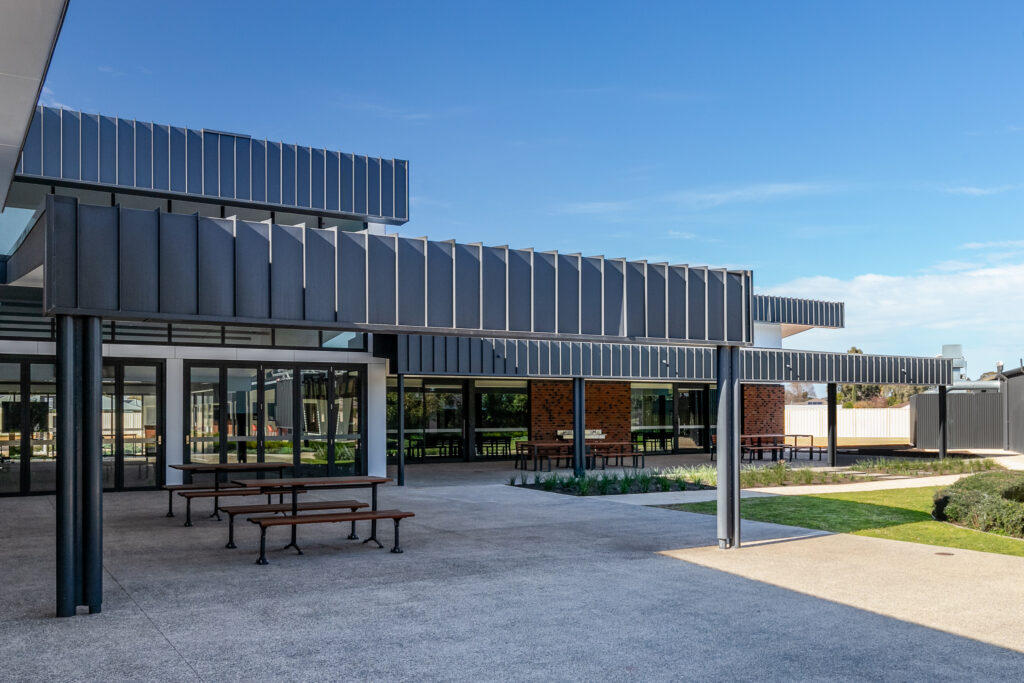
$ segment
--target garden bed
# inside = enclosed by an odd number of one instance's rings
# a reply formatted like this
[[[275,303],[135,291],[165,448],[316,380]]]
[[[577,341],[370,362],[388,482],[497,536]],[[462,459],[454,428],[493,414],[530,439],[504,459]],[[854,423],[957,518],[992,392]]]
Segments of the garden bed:
[[[935,494],[932,515],[937,520],[953,522],[973,529],[1024,538],[1024,472],[1000,471],[979,474],[965,478]]]
[[[1002,470],[1001,466],[991,459],[972,459],[950,458],[939,460],[877,459],[857,461],[852,468],[828,469],[804,467],[791,467],[784,461],[766,465],[743,465],[740,474],[740,488],[753,488],[850,483],[875,480],[892,476],[919,477]],[[549,473],[523,473],[510,477],[509,485],[542,490],[570,495],[610,495],[711,489],[717,487],[717,468],[713,465],[675,467],[638,473],[625,469],[620,473],[610,470],[576,477],[571,474]]]

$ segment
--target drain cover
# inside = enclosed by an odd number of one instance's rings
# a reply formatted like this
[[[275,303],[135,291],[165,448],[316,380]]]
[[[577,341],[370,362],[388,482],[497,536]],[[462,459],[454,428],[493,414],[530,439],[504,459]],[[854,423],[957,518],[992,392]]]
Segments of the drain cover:
[[[934,554],[942,556],[953,556],[954,554],[955,553],[947,552],[937,552]]]

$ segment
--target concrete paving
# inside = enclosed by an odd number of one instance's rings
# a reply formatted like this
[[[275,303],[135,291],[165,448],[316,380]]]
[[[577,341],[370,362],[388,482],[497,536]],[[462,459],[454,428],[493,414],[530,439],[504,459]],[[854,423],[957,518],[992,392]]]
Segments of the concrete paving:
[[[102,615],[54,619],[54,511],[52,497],[0,498],[0,663],[4,680],[420,680],[825,680],[984,680],[1019,679],[1024,655],[977,640],[810,595],[757,578],[674,559],[659,552],[707,546],[716,536],[713,517],[493,485],[434,486],[382,489],[381,505],[413,510],[418,516],[402,524],[403,555],[395,555],[344,539],[348,528],[321,525],[300,529],[301,557],[281,550],[288,532],[270,531],[270,566],[255,566],[257,533],[243,521],[238,531],[239,550],[225,550],[226,523],[199,518],[191,529],[163,516],[167,498],[160,492],[108,494],[105,498],[105,601]],[[808,535],[808,531],[747,521],[745,539],[767,541]],[[385,526],[380,534],[387,545],[392,531]],[[748,551],[721,551],[742,559]]]
[[[1020,627],[1020,616],[1024,608],[1024,558],[843,534],[828,534],[780,543],[759,543],[728,553],[709,547],[671,551],[665,554],[675,558],[849,606],[1024,652],[1024,631]]]

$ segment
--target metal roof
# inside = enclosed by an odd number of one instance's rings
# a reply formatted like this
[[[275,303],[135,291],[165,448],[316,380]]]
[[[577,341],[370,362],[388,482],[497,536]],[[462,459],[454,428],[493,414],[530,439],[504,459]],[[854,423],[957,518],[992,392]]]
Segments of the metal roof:
[[[755,294],[754,299],[754,322],[811,327],[836,328],[844,328],[844,303],[835,302]]]
[[[0,2],[0,109],[0,209],[5,205],[8,191],[32,117],[33,108],[38,100],[67,9],[67,0],[32,0],[32,2]]]
[[[715,349],[705,346],[661,346],[641,344],[552,341],[528,341],[497,338],[450,337],[430,335],[398,335],[392,371],[403,374],[509,377],[617,379],[711,382],[716,380]],[[926,385],[949,384],[952,371],[949,359],[751,348],[743,348],[740,357],[742,381],[753,383],[785,382]]]
[[[40,106],[35,109],[16,171],[18,180],[49,182],[71,186],[224,203],[245,207],[295,210],[364,221],[402,224],[409,220],[409,194],[408,161],[365,156],[253,138],[246,135],[165,125]]]
[[[346,329],[364,331],[566,340],[630,341],[648,344],[751,344],[751,272],[614,259],[384,235],[296,227],[77,203],[76,198],[50,195],[46,199],[44,285],[47,312],[111,317]],[[19,272],[32,272],[41,256],[19,263]],[[27,237],[22,246],[38,243]],[[11,259],[19,260],[21,247]]]

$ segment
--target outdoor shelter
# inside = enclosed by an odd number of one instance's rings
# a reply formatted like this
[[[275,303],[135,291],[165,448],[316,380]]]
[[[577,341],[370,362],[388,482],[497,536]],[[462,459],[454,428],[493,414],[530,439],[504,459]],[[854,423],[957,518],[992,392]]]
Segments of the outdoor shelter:
[[[24,217],[24,229],[0,268],[0,385],[6,494],[57,494],[57,615],[73,615],[79,606],[101,610],[103,491],[131,489],[133,465],[138,489],[181,483],[181,465],[199,462],[285,462],[296,473],[386,475],[388,380],[393,376],[397,396],[397,462],[403,478],[405,393],[410,377],[571,382],[574,469],[584,469],[588,383],[638,381],[699,386],[706,434],[712,430],[711,388],[715,387],[720,547],[739,545],[739,466],[743,385],[815,382],[829,385],[829,462],[835,464],[835,388],[840,382],[939,385],[939,430],[945,423],[945,389],[951,371],[948,359],[856,355],[760,348],[812,327],[842,327],[843,304],[755,294],[751,271],[409,237],[386,232],[409,221],[409,162],[252,138],[247,135],[145,122],[35,105],[39,94],[20,100],[2,139],[16,141],[0,184],[5,210]],[[47,26],[55,41],[65,4],[52,2],[55,13]],[[40,86],[47,65],[35,64]],[[671,429],[679,435],[678,408]]]

